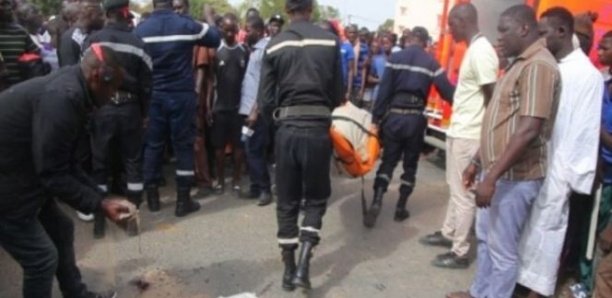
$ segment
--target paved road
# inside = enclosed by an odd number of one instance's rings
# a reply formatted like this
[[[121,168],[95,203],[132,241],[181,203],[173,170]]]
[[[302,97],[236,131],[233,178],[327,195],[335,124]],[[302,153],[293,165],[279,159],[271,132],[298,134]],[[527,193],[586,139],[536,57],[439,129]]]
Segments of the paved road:
[[[259,208],[252,202],[240,200],[230,195],[202,200],[203,210],[197,214],[180,219],[173,217],[173,198],[169,188],[165,189],[163,211],[157,214],[142,211],[144,233],[140,237],[127,238],[123,232],[113,228],[104,240],[92,240],[91,224],[77,223],[76,230],[78,262],[86,282],[93,289],[117,288],[121,297],[226,297],[247,292],[253,293],[260,297],[414,297],[418,298],[442,297],[449,291],[467,288],[473,275],[473,265],[468,271],[454,271],[435,269],[429,265],[430,260],[444,249],[422,247],[418,242],[418,238],[438,228],[444,216],[448,192],[443,171],[438,161],[422,160],[416,190],[408,204],[413,217],[403,223],[395,223],[392,218],[399,185],[395,180],[387,196],[383,212],[375,229],[369,231],[363,227],[360,205],[360,181],[333,175],[333,194],[324,223],[322,244],[317,249],[312,265],[312,280],[314,288],[309,294],[299,291],[289,294],[280,290],[280,277],[282,273],[280,254],[275,242],[276,222],[273,206]],[[0,297],[19,297],[22,270],[0,249]],[[129,282],[139,278],[151,282],[150,288],[142,293]],[[370,198],[373,174],[366,178],[366,193]],[[54,297],[60,297],[56,287]]]

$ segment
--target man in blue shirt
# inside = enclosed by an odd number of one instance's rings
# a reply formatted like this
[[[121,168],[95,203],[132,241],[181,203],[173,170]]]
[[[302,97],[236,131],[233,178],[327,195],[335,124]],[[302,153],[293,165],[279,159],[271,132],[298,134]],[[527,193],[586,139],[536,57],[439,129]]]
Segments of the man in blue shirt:
[[[349,68],[353,70],[353,75],[349,77],[349,99],[357,106],[361,108],[365,84],[364,71],[365,63],[369,55],[368,46],[365,40],[361,40],[359,37],[359,31],[356,25],[350,25],[346,30],[347,39],[354,50],[354,66]]]
[[[177,160],[176,170],[177,200],[175,215],[180,217],[199,210],[199,204],[190,198],[190,189],[194,181],[194,164],[193,147],[196,133],[195,128],[196,96],[194,89],[194,78],[192,62],[194,45],[199,45],[216,48],[220,43],[219,33],[214,24],[212,13],[207,5],[204,9],[208,24],[203,24],[195,21],[190,17],[174,13],[171,0],[153,0],[154,10],[151,16],[136,28],[135,34],[145,42],[145,49],[153,59],[153,88],[149,111],[149,119],[147,137],[145,142],[144,165],[144,178],[147,190],[147,201],[149,209],[154,212],[160,209],[158,186],[161,172],[161,165],[166,138],[169,130]]]

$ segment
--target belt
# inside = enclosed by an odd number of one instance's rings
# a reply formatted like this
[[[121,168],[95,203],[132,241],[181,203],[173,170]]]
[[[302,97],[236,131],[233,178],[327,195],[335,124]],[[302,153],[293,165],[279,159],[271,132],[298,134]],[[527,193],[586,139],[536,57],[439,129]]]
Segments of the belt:
[[[137,101],[137,97],[135,94],[123,91],[117,91],[110,99],[113,104],[120,105]]]
[[[330,118],[331,116],[331,111],[329,107],[320,105],[297,105],[295,106],[281,107],[276,109],[273,114],[274,120],[278,121],[283,120],[290,118],[296,118],[312,116]]]
[[[390,110],[389,108],[389,113],[405,115],[415,115],[424,114],[424,110],[422,109],[405,109],[395,108],[391,108]]]

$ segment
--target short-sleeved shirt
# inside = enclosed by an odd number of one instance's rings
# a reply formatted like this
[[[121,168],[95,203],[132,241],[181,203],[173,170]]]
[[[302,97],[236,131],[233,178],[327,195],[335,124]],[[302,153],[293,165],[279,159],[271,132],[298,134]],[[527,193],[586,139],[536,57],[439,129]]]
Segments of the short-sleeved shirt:
[[[18,60],[21,55],[25,53],[39,53],[40,50],[25,29],[16,24],[7,24],[4,28],[0,28],[0,53],[4,59],[5,66],[8,74],[7,81],[9,86],[25,80],[25,78],[19,65]]]
[[[364,42],[360,42],[354,47],[355,56],[355,60],[356,72],[353,79],[353,89],[360,88],[364,82],[363,73],[364,68],[369,55],[368,46]]]
[[[496,82],[499,65],[499,61],[495,50],[489,41],[480,34],[474,37],[467,50],[461,65],[459,72],[458,82],[453,99],[452,116],[449,128],[447,134],[450,137],[476,140],[480,139],[482,123],[482,119],[484,115],[484,94],[481,87]]]
[[[355,55],[354,50],[351,44],[347,42],[345,42],[341,44],[341,48],[340,48],[342,60],[342,71],[344,86],[347,87],[348,85],[348,77],[350,62],[354,60],[355,59]]]
[[[216,83],[216,100],[213,107],[213,112],[228,111],[238,111],[240,104],[242,83],[246,69],[248,53],[244,47],[238,44],[230,47],[223,42],[217,50],[214,63]]]
[[[385,54],[381,54],[377,55],[372,58],[372,62],[370,66],[370,74],[373,76],[377,77],[378,79],[382,79],[386,65],[387,59],[387,55]],[[376,100],[378,93],[379,89],[379,85],[378,84],[374,87],[372,96],[373,100]]]
[[[497,84],[493,97],[486,110],[483,121],[481,140],[481,158],[486,172],[499,160],[517,129],[522,116],[532,117],[546,120],[544,126],[537,138],[527,145],[525,151],[512,167],[506,172],[502,178],[508,180],[533,180],[545,177],[547,160],[547,149],[546,144],[549,139],[558,106],[561,86],[560,75],[555,58],[546,48],[544,40],[539,40],[528,48],[510,65],[505,74]]]
[[[262,65],[262,60],[265,53],[265,49],[271,38],[263,38],[252,47],[252,51],[249,57],[249,60],[242,85],[241,99],[239,113],[242,115],[248,115],[250,114],[257,99],[258,90],[260,81],[260,77]]]

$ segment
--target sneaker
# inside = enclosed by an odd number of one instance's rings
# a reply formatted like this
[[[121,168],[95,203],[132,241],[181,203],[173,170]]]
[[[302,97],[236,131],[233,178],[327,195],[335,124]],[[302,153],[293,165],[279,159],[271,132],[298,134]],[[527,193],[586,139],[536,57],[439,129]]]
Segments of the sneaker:
[[[221,184],[217,184],[213,189],[215,194],[218,195],[223,195],[225,192],[225,186]]]
[[[422,237],[419,241],[421,244],[429,246],[439,246],[451,248],[452,246],[452,240],[445,237],[444,237],[440,231],[435,232],[435,233]]]
[[[590,297],[589,293],[587,290],[585,285],[581,283],[578,283],[571,286],[570,285],[570,289],[574,298],[586,298]]]
[[[447,252],[449,253],[439,255],[432,261],[432,265],[439,268],[458,269],[465,269],[469,267],[469,259],[466,257],[460,257],[453,252]]]
[[[92,222],[94,219],[94,215],[92,214],[88,214],[82,213],[78,211],[76,211],[77,217],[81,220],[85,222]]]

